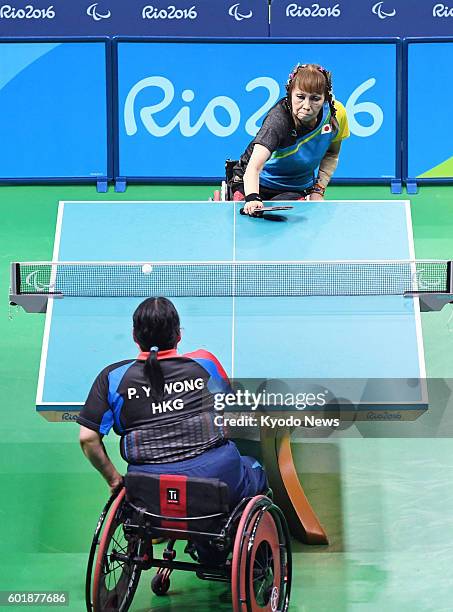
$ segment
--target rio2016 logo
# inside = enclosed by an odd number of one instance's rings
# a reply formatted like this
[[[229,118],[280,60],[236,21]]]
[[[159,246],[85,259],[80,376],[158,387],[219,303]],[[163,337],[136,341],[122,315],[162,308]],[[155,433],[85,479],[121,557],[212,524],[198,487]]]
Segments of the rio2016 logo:
[[[195,5],[184,9],[178,9],[173,5],[171,5],[166,8],[156,8],[151,5],[143,6],[142,13],[142,19],[149,19],[175,20],[187,19],[192,20],[197,19],[198,16]]]
[[[55,19],[55,11],[53,5],[49,6],[46,8],[36,8],[32,5],[27,5],[23,8],[17,8],[10,5],[2,5],[0,8],[0,19]]]
[[[297,5],[295,2],[286,6],[286,17],[306,17],[319,18],[340,17],[341,13],[340,4],[336,4],[332,7],[321,7],[319,4],[315,3],[310,6],[305,7]]]
[[[440,3],[433,5],[433,17],[437,17],[452,18],[453,16],[453,8],[451,8],[441,3]]]
[[[64,412],[62,415],[62,421],[76,421],[77,419],[78,413],[76,413]]]
[[[216,137],[229,137],[238,130],[241,120],[241,111],[237,102],[229,96],[219,95],[211,99],[196,119],[193,116],[193,111],[189,105],[197,97],[192,89],[184,89],[181,94],[181,100],[186,103],[177,110],[173,118],[165,125],[157,122],[157,115],[175,102],[175,87],[171,80],[163,76],[149,76],[136,83],[127,94],[124,106],[124,123],[126,134],[133,137],[138,131],[135,103],[139,93],[146,89],[151,88],[160,90],[162,97],[158,103],[140,108],[138,112],[143,126],[154,137],[164,137],[178,127],[182,136],[189,138],[195,136],[204,125]],[[359,101],[360,97],[375,86],[376,78],[370,78],[357,87],[350,95],[345,105],[351,133],[359,137],[369,137],[377,133],[383,124],[384,116],[383,110],[377,103],[369,101]],[[262,87],[267,92],[267,100],[247,118],[245,125],[245,132],[254,137],[259,129],[259,122],[280,97],[280,87],[276,79],[264,76],[251,79],[245,86],[246,93]],[[359,113],[370,115],[372,121],[363,126],[355,116]],[[221,123],[214,112],[221,109],[229,116],[225,123]]]

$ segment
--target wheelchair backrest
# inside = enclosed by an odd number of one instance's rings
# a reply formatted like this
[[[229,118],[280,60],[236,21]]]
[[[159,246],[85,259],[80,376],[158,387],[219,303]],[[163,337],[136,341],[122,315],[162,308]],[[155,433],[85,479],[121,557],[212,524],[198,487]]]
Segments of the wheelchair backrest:
[[[235,160],[227,159],[225,163],[225,175],[226,181],[227,183],[231,181],[233,177],[233,170],[234,166],[238,163],[238,160]]]
[[[147,473],[130,472],[125,476],[126,499],[132,504],[159,518],[151,517],[151,524],[157,527],[198,531],[218,531],[219,517],[207,518],[211,515],[229,513],[229,497],[228,486],[223,482],[217,479],[206,479],[167,474],[156,475]],[[195,517],[205,517],[199,520],[174,520],[177,519],[189,519]]]

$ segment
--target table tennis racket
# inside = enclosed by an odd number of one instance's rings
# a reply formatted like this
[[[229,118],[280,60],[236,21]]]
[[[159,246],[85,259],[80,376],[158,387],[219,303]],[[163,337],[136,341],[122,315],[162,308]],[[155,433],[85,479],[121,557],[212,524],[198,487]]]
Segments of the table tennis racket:
[[[290,210],[294,208],[294,206],[290,205],[277,205],[273,206],[269,206],[258,209],[251,215],[257,217],[262,216],[263,213],[286,210]],[[244,212],[244,208],[241,208],[239,212],[242,216],[248,214]]]

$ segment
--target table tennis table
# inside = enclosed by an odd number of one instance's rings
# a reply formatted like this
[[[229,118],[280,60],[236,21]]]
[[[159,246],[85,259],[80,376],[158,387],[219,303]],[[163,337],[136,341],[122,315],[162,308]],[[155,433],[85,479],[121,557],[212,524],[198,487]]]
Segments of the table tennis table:
[[[82,201],[60,202],[56,228],[53,261],[188,261],[397,260],[415,259],[409,201],[388,201],[342,201],[302,202],[277,221],[239,216],[239,207],[231,203],[188,202]],[[183,331],[179,352],[205,348],[217,356],[231,377],[265,379],[425,379],[425,368],[419,302],[417,298],[372,295],[349,297],[246,297],[173,298],[180,315]],[[131,336],[131,314],[143,298],[66,298],[48,300],[36,403],[37,411],[50,420],[74,420],[96,375],[107,364],[136,356],[137,350]],[[267,470],[272,473],[279,503],[288,515],[293,534],[311,543],[326,543],[326,535],[304,493],[293,463],[288,432],[263,432],[263,454]],[[404,404],[400,409],[427,408],[427,399],[422,384],[410,405]],[[390,399],[380,403],[379,410],[396,403]]]

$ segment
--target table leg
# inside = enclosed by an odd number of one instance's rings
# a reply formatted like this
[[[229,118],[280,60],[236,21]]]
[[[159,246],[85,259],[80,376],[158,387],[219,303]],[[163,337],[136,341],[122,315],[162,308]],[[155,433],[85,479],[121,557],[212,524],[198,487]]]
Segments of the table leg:
[[[295,468],[292,454],[289,429],[278,429],[261,427],[260,434],[262,457],[270,485],[273,491],[276,504],[281,507],[286,516],[291,533],[295,538],[311,545],[328,544],[328,538],[307,498],[300,482]]]

